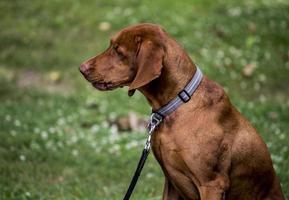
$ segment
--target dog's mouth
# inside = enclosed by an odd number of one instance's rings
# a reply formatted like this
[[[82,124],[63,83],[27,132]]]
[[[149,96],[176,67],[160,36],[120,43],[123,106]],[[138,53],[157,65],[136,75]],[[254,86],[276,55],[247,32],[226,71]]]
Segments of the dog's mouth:
[[[111,90],[117,87],[118,86],[116,86],[112,83],[98,82],[92,82],[92,85],[97,89],[102,91]]]
[[[92,86],[101,91],[103,91],[112,90],[118,88],[118,87],[122,87],[126,85],[127,85],[128,82],[127,81],[120,83],[118,83],[104,82],[95,81],[90,84],[94,85]]]

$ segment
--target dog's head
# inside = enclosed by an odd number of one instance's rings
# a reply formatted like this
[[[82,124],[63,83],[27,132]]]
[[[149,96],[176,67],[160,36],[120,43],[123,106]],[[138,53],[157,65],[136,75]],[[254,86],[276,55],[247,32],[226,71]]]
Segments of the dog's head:
[[[147,84],[160,76],[163,63],[164,52],[163,37],[164,32],[163,29],[156,25],[150,24],[140,24],[126,28],[119,32],[111,39],[109,48],[102,53],[85,61],[80,67],[80,71],[89,82],[96,88],[103,91],[110,90],[123,86],[129,86],[129,95],[133,94],[135,90]]]

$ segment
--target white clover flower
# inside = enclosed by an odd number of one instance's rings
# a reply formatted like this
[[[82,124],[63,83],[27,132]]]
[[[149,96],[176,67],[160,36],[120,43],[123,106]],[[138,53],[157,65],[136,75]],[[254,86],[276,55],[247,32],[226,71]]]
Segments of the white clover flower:
[[[146,174],[146,177],[150,179],[150,178],[154,177],[154,174],[149,172],[149,173]]]
[[[15,137],[17,134],[18,133],[14,130],[11,130],[10,133],[11,136]]]
[[[40,129],[38,127],[34,127],[33,131],[36,133],[40,133]]]
[[[275,127],[274,130],[275,128],[275,133],[276,135],[280,135],[281,131],[279,127]]]
[[[53,147],[53,142],[52,141],[48,141],[45,145],[46,148],[48,149],[52,149]]]
[[[57,120],[57,124],[60,125],[64,125],[66,123],[65,118],[60,118]]]
[[[109,126],[108,122],[106,121],[104,121],[101,123],[101,127],[104,128],[108,128]]]
[[[276,163],[279,163],[283,161],[283,157],[279,155],[272,154],[272,156],[271,156],[273,161]]]
[[[130,8],[126,8],[125,10],[124,8],[123,15],[125,16],[129,16],[133,14],[133,10]]]
[[[230,46],[229,48],[229,52],[234,56],[238,58],[241,57],[242,53],[241,51],[233,46]]]
[[[117,135],[118,133],[118,129],[116,125],[112,125],[110,129],[110,133],[113,135]]]
[[[259,96],[259,99],[261,103],[265,103],[267,100],[266,96],[262,94]]]
[[[251,109],[255,107],[254,103],[253,102],[249,102],[248,104],[248,108]]]
[[[224,51],[220,50],[217,50],[216,54],[218,59],[219,57],[220,59],[224,58],[224,54],[225,56]]]
[[[114,145],[113,145],[110,147],[108,151],[109,153],[118,154],[120,153],[120,145],[116,144]]]
[[[240,16],[242,13],[242,11],[240,7],[232,7],[234,8],[229,8],[228,11],[229,16],[236,17]]]
[[[20,154],[19,159],[24,162],[25,160],[26,162],[26,158],[25,155],[21,155]]]
[[[6,115],[5,118],[6,121],[9,122],[10,122],[12,118],[11,117],[10,115]]]
[[[266,83],[266,79],[267,79],[265,74],[260,74],[258,78],[259,78],[259,81],[264,83],[265,81]]]
[[[231,58],[227,57],[224,59],[225,66],[226,65],[230,65],[232,62]]]
[[[200,51],[200,54],[204,57],[208,57],[209,53],[208,49],[204,48],[203,47]]]
[[[57,130],[53,127],[51,127],[47,130],[52,134],[54,134],[56,131]]]
[[[16,119],[14,122],[14,125],[18,127],[22,126],[21,125],[21,122],[20,121]]]
[[[31,193],[29,192],[25,192],[25,196],[30,197],[31,197]]]
[[[281,139],[281,140],[285,139],[285,134],[283,132],[281,135],[280,133],[279,139]]]
[[[92,133],[98,133],[100,129],[99,125],[93,125],[90,130],[91,130]]]
[[[78,142],[78,138],[75,134],[74,136],[72,136],[70,140],[72,144],[74,144]]]
[[[134,140],[130,142],[125,145],[125,148],[129,150],[130,149],[137,147],[139,145],[138,141]]]
[[[109,135],[108,140],[110,144],[112,144],[119,140],[120,138],[118,134],[117,133],[113,133],[113,132]]]
[[[41,137],[44,141],[45,140],[48,138],[48,135],[46,131],[42,131],[41,133]]]
[[[75,148],[72,152],[72,155],[76,157],[77,156],[79,155],[78,149],[77,151]]]
[[[31,150],[32,149],[39,150],[40,149],[40,145],[35,142],[32,142],[30,145]]]

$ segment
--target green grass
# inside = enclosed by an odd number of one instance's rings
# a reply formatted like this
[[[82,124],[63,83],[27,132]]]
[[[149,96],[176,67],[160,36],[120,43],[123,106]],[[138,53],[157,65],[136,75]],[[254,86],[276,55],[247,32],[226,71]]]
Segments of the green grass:
[[[148,116],[150,110],[144,98],[138,92],[132,99],[127,96],[126,89],[105,93],[95,91],[81,76],[78,71],[78,65],[84,60],[104,50],[108,46],[109,38],[118,30],[133,23],[146,22],[159,23],[184,46],[194,61],[198,63],[206,75],[220,83],[227,91],[233,103],[253,124],[257,128],[269,147],[277,174],[280,178],[285,195],[289,200],[289,111],[289,49],[289,4],[286,0],[226,1],[191,0],[175,1],[171,0],[145,1],[128,0],[94,1],[90,0],[78,1],[59,0],[43,1],[15,1],[1,0],[0,5],[0,134],[0,199],[122,199],[138,159],[145,137],[144,133],[132,132],[118,133],[113,126],[108,125],[107,119],[126,115],[130,110],[138,113],[140,117]],[[152,154],[145,167],[132,199],[161,199],[163,183],[163,175]],[[257,65],[255,71],[248,77],[242,74],[243,68],[249,65]],[[100,31],[99,24],[103,22],[108,22],[112,27],[106,31]]]

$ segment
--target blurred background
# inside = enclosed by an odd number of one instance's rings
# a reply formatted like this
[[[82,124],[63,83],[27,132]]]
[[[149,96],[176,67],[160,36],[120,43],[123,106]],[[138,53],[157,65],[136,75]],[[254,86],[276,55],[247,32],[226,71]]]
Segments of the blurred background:
[[[225,88],[235,106],[248,118],[261,134],[269,147],[276,171],[282,183],[283,190],[289,199],[289,63],[289,0],[242,0],[238,1],[180,0],[157,0],[153,1],[137,0],[51,0],[47,1],[29,0],[0,0],[0,189],[0,199],[116,199],[121,199],[126,190],[136,165],[146,137],[144,127],[150,111],[145,99],[137,92],[131,99],[127,95],[127,88],[105,93],[97,91],[88,84],[78,71],[78,67],[84,60],[101,52],[108,47],[110,37],[119,30],[129,25],[144,22],[158,23],[180,42],[194,61],[199,64],[205,74],[219,83]],[[163,175],[154,157],[150,155],[132,199],[161,199],[163,184]]]

